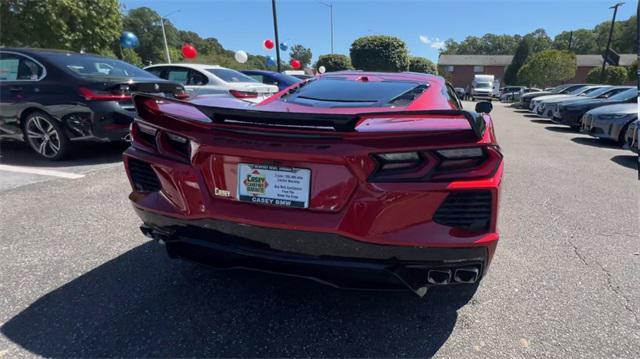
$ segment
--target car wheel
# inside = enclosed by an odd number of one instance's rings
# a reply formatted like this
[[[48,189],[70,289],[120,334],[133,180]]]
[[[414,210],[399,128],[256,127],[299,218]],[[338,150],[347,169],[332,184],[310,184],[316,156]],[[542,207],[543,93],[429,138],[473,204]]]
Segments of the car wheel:
[[[627,125],[623,126],[623,127],[620,131],[618,138],[618,143],[623,147],[626,142],[626,133],[628,129],[629,125],[628,123]]]
[[[24,122],[23,130],[25,139],[32,149],[39,155],[50,160],[61,160],[68,152],[71,145],[69,140],[60,124],[50,116],[43,112],[33,112],[27,116]]]

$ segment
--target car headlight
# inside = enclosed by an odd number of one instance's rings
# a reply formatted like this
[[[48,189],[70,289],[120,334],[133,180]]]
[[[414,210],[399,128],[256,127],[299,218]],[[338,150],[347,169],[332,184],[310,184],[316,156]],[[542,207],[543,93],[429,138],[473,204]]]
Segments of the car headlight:
[[[612,120],[616,120],[618,119],[629,118],[637,115],[633,113],[628,113],[626,114],[606,114],[599,116],[601,119]]]

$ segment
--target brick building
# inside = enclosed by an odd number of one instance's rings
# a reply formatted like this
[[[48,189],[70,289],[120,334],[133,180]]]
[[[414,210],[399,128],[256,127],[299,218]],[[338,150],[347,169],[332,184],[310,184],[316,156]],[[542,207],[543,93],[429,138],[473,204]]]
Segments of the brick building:
[[[440,54],[438,61],[438,69],[439,73],[446,78],[456,87],[465,87],[471,83],[475,74],[491,74],[502,82],[506,68],[510,64],[513,57],[512,55],[452,55]],[[576,55],[577,65],[576,75],[566,83],[580,83],[585,82],[587,73],[594,67],[598,67],[602,66],[602,55]],[[635,54],[621,54],[619,62],[620,66],[629,66],[639,57]]]

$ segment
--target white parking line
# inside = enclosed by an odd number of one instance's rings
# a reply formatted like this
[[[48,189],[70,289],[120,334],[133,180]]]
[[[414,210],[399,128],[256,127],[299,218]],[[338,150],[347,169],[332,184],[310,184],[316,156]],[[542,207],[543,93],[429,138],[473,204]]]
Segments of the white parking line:
[[[0,171],[5,171],[17,173],[22,173],[39,175],[56,177],[70,179],[77,179],[81,178],[85,176],[84,174],[79,174],[59,171],[55,170],[26,167],[20,166],[4,165],[0,164]]]

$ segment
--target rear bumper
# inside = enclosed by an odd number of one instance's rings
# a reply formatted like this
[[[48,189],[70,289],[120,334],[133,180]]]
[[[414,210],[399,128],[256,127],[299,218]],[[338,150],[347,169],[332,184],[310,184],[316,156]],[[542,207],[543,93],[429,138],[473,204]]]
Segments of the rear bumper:
[[[435,285],[461,284],[460,280],[456,281],[456,270],[476,269],[479,275],[472,282],[480,281],[489,264],[489,253],[494,253],[496,241],[487,246],[460,248],[425,248],[401,246],[376,245],[333,234],[268,228],[217,220],[183,220],[169,217],[136,208],[136,212],[145,223],[140,227],[144,234],[163,243],[170,257],[187,259],[222,269],[244,269],[261,271],[311,279],[338,288],[369,290],[395,290],[407,288],[419,295],[424,295],[428,287]],[[451,279],[445,283],[429,283],[429,271],[449,272]]]

